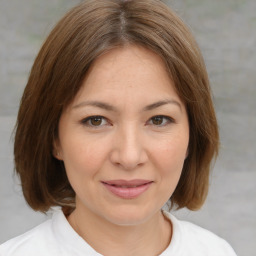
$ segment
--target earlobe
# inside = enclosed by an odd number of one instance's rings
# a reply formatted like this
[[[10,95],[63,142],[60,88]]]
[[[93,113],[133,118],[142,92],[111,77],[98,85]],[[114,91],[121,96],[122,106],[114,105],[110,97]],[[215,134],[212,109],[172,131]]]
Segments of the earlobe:
[[[58,148],[57,144],[55,140],[53,144],[53,149],[52,153],[55,158],[59,160],[63,160],[61,155],[59,147]]]
[[[54,149],[52,153],[55,158],[59,160],[63,160],[62,159],[60,152],[55,149]]]
[[[55,158],[57,158],[58,160],[62,160],[62,158],[59,152],[57,152],[54,154]]]

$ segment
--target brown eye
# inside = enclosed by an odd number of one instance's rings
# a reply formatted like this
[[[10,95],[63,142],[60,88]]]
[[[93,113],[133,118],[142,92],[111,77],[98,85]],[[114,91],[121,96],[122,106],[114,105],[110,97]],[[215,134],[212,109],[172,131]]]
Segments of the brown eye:
[[[102,117],[94,117],[90,119],[90,122],[92,126],[100,126],[102,123]]]
[[[149,123],[152,125],[161,127],[175,122],[172,118],[167,116],[163,116],[159,115],[160,116],[155,116],[150,119]]]
[[[163,123],[164,117],[162,116],[157,116],[152,118],[152,123],[155,125],[161,125]]]
[[[95,128],[104,126],[108,124],[108,120],[102,116],[90,116],[90,117],[83,119],[81,122],[83,125],[88,127]]]

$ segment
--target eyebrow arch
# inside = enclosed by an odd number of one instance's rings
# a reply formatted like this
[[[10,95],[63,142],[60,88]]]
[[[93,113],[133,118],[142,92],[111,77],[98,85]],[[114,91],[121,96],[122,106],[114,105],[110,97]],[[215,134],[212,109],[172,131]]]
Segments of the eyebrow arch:
[[[85,101],[83,102],[82,102],[74,106],[73,105],[73,109],[74,109],[86,106],[92,106],[107,110],[108,111],[113,111],[117,112],[117,109],[113,106],[107,103],[102,102],[98,101]]]
[[[107,103],[102,102],[98,101],[84,101],[72,107],[72,109],[74,109],[86,106],[92,106],[96,107],[109,111],[117,112],[117,109],[113,106]],[[167,104],[173,104],[179,107],[181,111],[181,104],[177,101],[173,99],[170,100],[164,100],[156,102],[147,106],[143,108],[143,111],[149,111]]]
[[[181,104],[177,101],[173,99],[169,100],[164,100],[156,102],[147,106],[143,108],[143,111],[149,111],[162,106],[168,104],[173,104],[179,107],[181,111]]]

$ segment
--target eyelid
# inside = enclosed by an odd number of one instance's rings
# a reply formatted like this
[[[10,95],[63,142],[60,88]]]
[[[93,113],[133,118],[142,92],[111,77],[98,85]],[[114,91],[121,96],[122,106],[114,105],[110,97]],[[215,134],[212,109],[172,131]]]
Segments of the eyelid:
[[[157,127],[163,127],[169,124],[175,123],[175,121],[172,117],[164,115],[156,115],[152,117],[148,120],[148,121],[147,123],[151,121],[152,121],[153,118],[159,117],[163,118],[167,120],[167,123],[158,125],[151,124],[149,124],[154,126]]]
[[[80,122],[83,125],[91,128],[96,129],[106,126],[111,125],[110,121],[105,117],[100,115],[93,115],[82,119]],[[152,125],[156,127],[163,127],[168,125],[172,123],[175,123],[175,121],[172,117],[164,115],[156,115],[152,117],[146,122],[146,125]],[[91,120],[95,118],[99,118],[103,120],[105,120],[106,124],[94,125],[87,123]],[[167,120],[163,123],[165,124],[160,124],[158,125],[151,123],[153,118],[157,118],[158,117],[165,119]]]
[[[103,120],[107,120],[105,121],[109,124],[110,123],[108,119],[103,116],[97,115],[92,115],[94,116],[89,116],[85,118],[83,118],[80,122],[82,125],[95,129],[102,127],[107,125],[108,124],[104,124],[102,125],[103,124],[96,126],[98,125],[92,125],[88,123],[91,120],[95,118],[101,118]]]

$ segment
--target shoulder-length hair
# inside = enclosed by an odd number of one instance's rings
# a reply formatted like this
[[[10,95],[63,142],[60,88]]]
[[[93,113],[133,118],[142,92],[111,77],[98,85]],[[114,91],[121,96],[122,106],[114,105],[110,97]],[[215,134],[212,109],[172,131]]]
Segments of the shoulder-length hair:
[[[208,191],[210,166],[211,161],[218,152],[219,139],[217,123],[212,101],[207,72],[199,48],[189,30],[180,18],[164,4],[158,0],[89,0],[81,3],[66,14],[58,23],[47,38],[34,62],[21,102],[17,119],[14,149],[16,171],[20,177],[25,199],[33,209],[44,212],[53,206],[62,206],[69,213],[75,206],[75,193],[69,183],[63,163],[55,158],[52,153],[54,140],[58,137],[58,123],[63,110],[70,104],[81,87],[83,79],[95,59],[105,52],[117,47],[132,44],[143,46],[153,51],[161,57],[165,63],[167,71],[173,81],[179,96],[184,103],[189,117],[190,136],[188,156],[184,163],[180,180],[169,201],[178,208],[186,207],[192,210],[198,209],[204,203]]]

